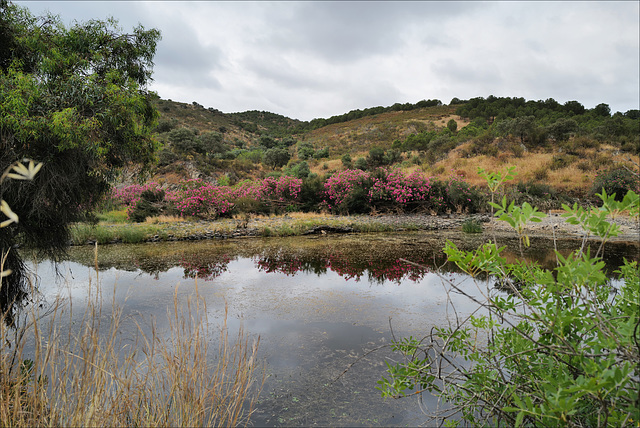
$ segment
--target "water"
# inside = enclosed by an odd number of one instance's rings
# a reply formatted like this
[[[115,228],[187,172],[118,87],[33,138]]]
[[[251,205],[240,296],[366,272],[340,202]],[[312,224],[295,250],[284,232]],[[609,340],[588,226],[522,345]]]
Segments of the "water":
[[[98,249],[98,278],[105,303],[114,301],[122,305],[124,318],[141,317],[150,325],[153,317],[162,330],[168,305],[172,305],[175,294],[181,303],[194,294],[196,288],[206,303],[209,320],[215,325],[221,325],[228,307],[228,324],[233,331],[241,327],[253,338],[260,337],[259,355],[265,365],[266,379],[251,422],[255,425],[414,426],[424,422],[423,410],[438,405],[433,397],[414,397],[398,400],[382,399],[375,387],[386,370],[385,360],[399,359],[388,347],[394,335],[421,337],[433,327],[455,322],[454,306],[459,316],[476,309],[469,300],[455,293],[447,293],[442,282],[451,281],[478,296],[488,284],[481,282],[476,284],[447,264],[441,249],[445,238],[453,239],[462,247],[475,248],[487,237],[444,233],[416,232],[349,236],[254,239],[105,246]],[[60,293],[72,299],[74,312],[82,313],[84,303],[97,284],[93,247],[72,248],[69,260],[60,267],[61,275],[57,280],[49,262],[35,263],[43,298],[50,302]],[[549,251],[553,243],[538,240],[526,255],[544,265],[552,264],[556,259]],[[613,267],[624,257],[637,259],[638,249],[635,245],[614,246],[606,254],[608,263]],[[577,243],[568,241],[559,243],[565,253]],[[517,249],[517,241],[504,240],[510,248]],[[402,259],[411,260],[421,266],[404,263]],[[210,341],[217,341],[215,331]]]

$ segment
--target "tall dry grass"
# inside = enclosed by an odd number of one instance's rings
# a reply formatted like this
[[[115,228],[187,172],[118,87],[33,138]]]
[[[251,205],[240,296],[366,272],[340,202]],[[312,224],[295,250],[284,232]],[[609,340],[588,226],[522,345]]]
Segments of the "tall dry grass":
[[[41,313],[37,304],[20,317],[18,324],[8,327],[2,322],[0,328],[0,426],[7,426],[236,426],[246,424],[262,385],[256,357],[258,341],[251,343],[241,329],[234,341],[230,337],[225,318],[220,330],[219,348],[213,364],[209,350],[209,324],[206,317],[206,304],[197,292],[185,302],[180,302],[176,293],[167,312],[169,331],[160,331],[153,320],[133,319],[134,331],[132,335],[122,334],[126,329],[121,306],[112,301],[111,310],[103,312],[103,300],[96,269],[96,284],[89,284],[92,291],[80,320],[73,315],[73,304],[68,299],[57,299],[46,313]],[[68,327],[61,328],[63,317],[68,317]]]

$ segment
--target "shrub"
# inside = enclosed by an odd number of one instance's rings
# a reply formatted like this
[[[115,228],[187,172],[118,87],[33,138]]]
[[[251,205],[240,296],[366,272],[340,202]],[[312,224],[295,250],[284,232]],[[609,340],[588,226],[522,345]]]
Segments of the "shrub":
[[[344,168],[347,169],[351,169],[353,166],[352,160],[351,156],[347,153],[341,157],[341,161]]]
[[[460,287],[460,280],[443,279],[450,290],[467,297],[480,307],[468,317],[456,317],[456,324],[436,328],[424,338],[406,338],[394,341],[392,348],[404,356],[402,363],[388,364],[387,377],[378,382],[383,396],[397,397],[425,392],[433,394],[449,404],[431,416],[445,423],[447,418],[458,417],[451,426],[456,426],[460,422],[475,426],[632,426],[640,419],[638,328],[640,321],[640,273],[637,262],[624,261],[617,273],[620,281],[613,286],[605,276],[602,252],[604,243],[616,234],[616,228],[605,219],[622,210],[630,210],[636,217],[640,208],[638,194],[629,191],[620,203],[603,193],[603,207],[593,210],[564,206],[568,220],[599,237],[598,250],[580,248],[566,257],[557,253],[557,268],[551,271],[525,261],[508,262],[501,254],[503,249],[490,242],[473,251],[462,251],[449,241],[444,250],[449,260],[470,276],[478,289],[470,292]],[[499,215],[518,230],[527,222],[525,207],[506,206],[506,200]]]
[[[346,170],[332,175],[324,184],[325,190],[325,195],[324,204],[330,209],[343,213],[364,213],[369,212],[370,208],[368,192],[370,186],[368,173],[358,169]]]
[[[475,219],[466,219],[462,224],[462,231],[465,233],[475,234],[476,233],[482,233],[483,230],[482,223]]]
[[[577,160],[577,156],[567,154],[563,155],[554,155],[551,162],[550,169],[555,171],[556,170],[568,167],[570,165]]]
[[[311,174],[303,180],[299,196],[299,207],[301,210],[306,212],[318,210],[323,199],[324,183],[326,182],[316,174]]]
[[[326,147],[316,151],[313,155],[314,160],[315,159],[319,159],[328,158],[329,156],[329,149],[330,148]]]
[[[368,168],[368,164],[366,158],[362,157],[360,157],[356,159],[354,166],[355,169],[363,170],[363,171],[367,169]]]
[[[310,169],[308,164],[305,160],[292,165],[285,170],[285,175],[296,177],[302,179],[306,178],[310,173]]]
[[[446,181],[446,205],[449,210],[461,212],[464,211],[472,213],[478,212],[480,208],[485,204],[485,199],[483,195],[476,187],[472,186],[461,178],[460,176],[455,176]]]
[[[140,194],[140,198],[129,212],[129,219],[134,222],[144,222],[146,218],[156,216],[162,213],[164,209],[164,200],[165,194],[164,190],[145,190]]]
[[[596,176],[590,192],[591,197],[604,190],[609,195],[616,193],[616,200],[620,201],[629,190],[636,192],[640,192],[640,180],[637,174],[635,175],[630,171],[624,168],[616,168],[604,172]]]

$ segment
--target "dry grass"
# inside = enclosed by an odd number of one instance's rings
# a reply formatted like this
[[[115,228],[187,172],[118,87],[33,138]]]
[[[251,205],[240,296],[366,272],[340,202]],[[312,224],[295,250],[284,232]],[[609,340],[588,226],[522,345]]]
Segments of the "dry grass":
[[[327,217],[327,216],[328,215],[319,213],[313,212],[293,212],[288,214],[292,219],[301,220],[308,220],[323,219]]]
[[[141,319],[135,319],[136,337],[122,337],[123,323],[122,309],[113,302],[113,310],[108,314],[102,314],[101,292],[93,291],[80,322],[72,323],[72,306],[58,299],[48,314],[46,323],[36,308],[32,308],[15,327],[0,326],[1,353],[0,358],[0,425],[7,426],[232,426],[246,424],[261,384],[255,382],[257,342],[251,345],[241,330],[235,341],[229,339],[225,321],[221,329],[220,342],[215,366],[208,357],[208,325],[204,301],[196,294],[183,305],[175,295],[173,305],[168,310],[169,332],[158,331],[155,322],[151,322],[151,333],[144,333]],[[59,328],[63,316],[69,317],[69,328]],[[29,338],[34,341],[34,350],[27,353],[26,344]]]
[[[180,216],[168,215],[159,215],[161,216],[149,217],[145,219],[145,223],[155,224],[162,223],[176,223],[185,222],[188,220],[185,218]]]
[[[578,160],[564,167],[554,170],[550,168],[553,162],[554,155],[559,153],[536,151],[525,152],[522,157],[516,157],[510,151],[502,152],[497,157],[481,155],[466,159],[461,157],[461,153],[473,143],[465,143],[450,152],[446,158],[431,165],[423,165],[422,170],[427,174],[446,180],[450,175],[462,172],[467,182],[474,185],[486,186],[485,180],[476,173],[478,167],[493,171],[502,171],[508,166],[515,165],[517,174],[514,182],[520,181],[525,182],[530,181],[548,184],[557,190],[580,193],[589,189],[597,173],[597,169],[580,169]],[[581,159],[590,159],[603,158],[608,160],[611,166],[618,164],[631,164],[625,159],[630,158],[629,154],[619,153],[615,147],[603,144],[598,148],[588,148],[582,149]],[[633,159],[637,162],[639,158],[636,155]],[[415,166],[410,169],[415,170]]]

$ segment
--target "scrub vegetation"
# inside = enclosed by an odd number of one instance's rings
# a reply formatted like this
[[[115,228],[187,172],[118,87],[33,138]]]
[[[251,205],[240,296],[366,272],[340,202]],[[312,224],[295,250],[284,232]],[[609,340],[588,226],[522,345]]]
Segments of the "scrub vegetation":
[[[607,240],[617,235],[618,227],[609,221],[625,211],[638,218],[640,206],[639,195],[631,190],[619,199],[602,191],[600,208],[585,209],[576,205],[563,207],[568,221],[582,226],[587,236],[597,237],[599,242],[589,245],[586,238],[578,249],[565,257],[556,251],[557,268],[547,269],[523,259],[509,264],[501,254],[505,248],[491,241],[471,251],[462,250],[449,241],[443,248],[449,259],[476,282],[477,292],[470,293],[461,289],[456,282],[443,275],[441,279],[450,292],[461,293],[479,306],[470,316],[456,318],[448,327],[436,328],[421,338],[410,337],[394,341],[393,348],[404,357],[400,363],[388,363],[387,375],[378,383],[383,396],[401,397],[425,393],[434,394],[443,400],[442,408],[430,409],[430,423],[444,423],[448,426],[636,426],[640,418],[640,371],[640,271],[636,261],[625,261],[616,272],[618,280],[615,284],[606,279],[602,257]],[[519,206],[503,200],[502,204],[493,203],[498,218],[510,224],[518,235],[521,251],[530,245],[525,225],[545,215],[525,203]],[[486,174],[500,184],[505,175]]]

